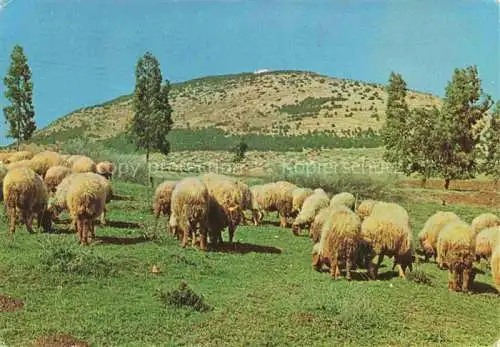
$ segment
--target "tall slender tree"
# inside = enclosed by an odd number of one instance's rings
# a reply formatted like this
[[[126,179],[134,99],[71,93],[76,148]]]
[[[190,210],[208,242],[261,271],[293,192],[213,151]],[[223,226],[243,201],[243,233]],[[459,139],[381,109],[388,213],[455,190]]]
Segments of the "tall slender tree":
[[[148,51],[144,56],[139,59],[136,66],[136,82],[133,103],[134,113],[129,130],[129,133],[138,148],[146,149],[146,161],[149,166],[150,152],[156,150],[166,155],[169,153],[170,147],[167,136],[172,127],[173,123],[171,117],[172,109],[169,102],[169,97],[170,85],[168,80],[162,83],[162,76],[158,60]]]
[[[11,104],[3,108],[6,123],[10,126],[6,136],[16,139],[17,145],[17,150],[19,150],[21,141],[25,141],[29,140],[36,129],[36,125],[34,119],[35,114],[32,97],[33,97],[33,84],[31,80],[31,71],[27,59],[21,46],[17,45],[13,48],[11,55],[11,63],[7,74],[4,79],[5,91],[4,96]]]
[[[472,178],[476,172],[477,156],[476,148],[480,138],[476,125],[487,113],[492,104],[491,98],[483,93],[476,66],[470,66],[464,69],[455,69],[452,79],[446,87],[446,92],[438,123],[438,128],[440,132],[439,144],[436,148],[436,165],[438,174],[445,180],[444,188],[448,190],[451,180]]]
[[[381,133],[384,142],[385,148],[384,158],[399,170],[404,172],[408,171],[410,164],[409,160],[408,133],[409,131],[408,124],[410,113],[406,100],[407,91],[407,87],[406,83],[400,74],[392,72],[390,76],[387,88],[386,121]]]
[[[487,119],[484,129],[481,134],[481,147],[480,145],[482,155],[481,158],[482,162],[481,167],[481,171],[488,176],[492,177],[496,187],[500,178],[500,101],[497,101],[495,108],[491,115]]]

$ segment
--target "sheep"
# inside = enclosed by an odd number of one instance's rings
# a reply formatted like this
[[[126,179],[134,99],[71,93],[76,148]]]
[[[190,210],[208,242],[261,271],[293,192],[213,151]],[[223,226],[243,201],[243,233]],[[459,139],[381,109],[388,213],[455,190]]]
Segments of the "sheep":
[[[243,218],[244,199],[241,187],[234,179],[225,176],[210,173],[200,176],[201,181],[205,184],[208,190],[210,198],[209,203],[209,222],[210,226],[209,230],[210,234],[211,242],[215,244],[222,243],[221,231],[226,227],[228,228],[229,238],[229,242],[233,243],[234,233]]]
[[[337,279],[340,274],[340,270],[339,263],[345,264],[346,274],[346,279],[351,281],[351,270],[355,261],[357,247],[360,239],[361,231],[361,220],[354,212],[349,209],[339,209],[335,209],[327,218],[322,228],[321,232],[322,236],[319,244],[323,246],[318,255],[313,260],[313,267],[318,270],[324,263],[330,267],[330,274],[333,279]]]
[[[297,188],[292,191],[292,214],[297,216],[301,209],[304,202],[307,198],[313,194],[313,190],[308,188]]]
[[[361,244],[367,246],[370,251],[369,258],[369,267],[368,271],[369,275],[372,279],[376,279],[379,267],[383,260],[384,256],[394,257],[393,269],[399,265],[399,276],[404,278],[407,267],[412,272],[413,250],[413,243],[408,213],[400,206],[396,204],[386,203],[380,203],[375,206],[371,215],[362,222],[361,233]],[[373,261],[376,256],[378,259],[374,265]]]
[[[48,194],[47,189],[41,177],[32,170],[27,168],[11,169],[6,175],[3,182],[3,193],[6,213],[9,219],[9,235],[15,233],[18,213],[20,213],[21,220],[26,226],[29,233],[33,233],[32,221],[35,214],[37,217],[38,225],[43,227],[44,231],[50,231],[51,223],[47,209],[47,204]]]
[[[68,168],[64,166],[59,165],[57,166],[53,166],[48,169],[45,175],[44,180],[45,184],[46,184],[49,191],[50,192],[55,192],[56,188],[61,182],[63,179],[72,173],[71,169]]]
[[[500,226],[500,217],[499,217],[492,213],[484,213],[474,218],[471,224],[471,227],[473,231],[476,235],[482,230],[487,228],[496,226]]]
[[[55,216],[64,210],[68,209],[67,202],[67,195],[70,187],[74,180],[79,180],[90,179],[96,181],[101,185],[103,190],[106,194],[105,199],[105,203],[107,203],[111,200],[113,195],[111,186],[109,182],[103,177],[97,174],[93,173],[79,173],[66,176],[56,188],[54,195],[49,201],[48,210]],[[102,225],[106,224],[106,219],[105,214],[107,209],[104,207],[100,220]]]
[[[96,171],[96,164],[93,160],[88,157],[84,156],[80,156],[77,158],[72,162],[71,169],[74,173],[83,173],[90,172],[95,173]]]
[[[33,158],[34,154],[30,151],[18,151],[20,152],[15,152],[7,158],[7,163],[11,163],[18,162],[22,160],[29,160]]]
[[[439,234],[437,243],[438,257],[438,261],[441,266],[446,265],[449,271],[448,289],[451,291],[462,291],[466,292],[470,290],[474,278],[473,267],[472,269],[475,252],[475,235],[470,225],[460,220],[449,222]]]
[[[262,219],[262,214],[260,210],[260,207],[253,193],[248,185],[240,181],[236,181],[239,190],[242,197],[242,210],[250,210],[252,213],[252,220],[255,225],[259,225]],[[245,221],[246,219],[244,213],[242,216]]]
[[[492,253],[491,260],[491,268],[493,284],[494,284],[498,292],[500,293],[500,243],[496,245],[496,246]]]
[[[94,224],[94,220],[105,213],[105,206],[108,195],[108,191],[100,179],[104,179],[95,173],[94,176],[86,175],[78,175],[72,179],[68,187],[66,198],[66,204],[76,230],[81,245],[87,245],[95,237]]]
[[[15,152],[0,152],[0,162],[5,163],[3,164],[7,164],[9,163],[9,159]]]
[[[0,201],[3,201],[3,190],[2,192],[3,181],[8,171],[8,169],[1,161],[0,163],[0,197]]]
[[[375,204],[379,202],[375,200],[367,199],[369,200],[365,200],[360,203],[356,210],[357,215],[363,220],[371,214]]]
[[[38,174],[43,178],[49,168],[53,166],[60,165],[64,162],[63,159],[59,153],[50,151],[46,151],[35,154],[30,161],[30,167]]]
[[[343,192],[333,196],[330,202],[330,206],[341,205],[343,205],[347,207],[352,210],[354,210],[356,199],[353,194],[345,192]]]
[[[309,234],[313,244],[319,243],[321,238],[323,226],[330,215],[337,211],[342,210],[350,210],[344,206],[338,206],[332,207],[328,206],[321,209],[315,216],[313,221],[310,226],[310,232]]]
[[[7,164],[7,166],[6,166],[8,170],[11,170],[19,168],[32,168],[32,161],[30,160],[21,160],[19,161]]]
[[[260,186],[259,189],[254,189],[253,191],[257,201],[261,209],[268,212],[278,211],[280,218],[280,227],[286,227],[288,223],[286,219],[293,215],[292,206],[293,208],[293,192],[297,187],[293,184],[283,181],[273,183],[270,183]]]
[[[182,246],[184,249],[187,245],[189,236],[192,236],[192,244],[194,245],[196,240],[195,233],[197,227],[199,228],[200,238],[200,250],[207,250],[207,229],[209,210],[209,192],[205,184],[199,178],[185,178],[177,183],[172,193],[170,224],[171,229],[176,236],[182,235]]]
[[[427,220],[418,236],[419,242],[424,254],[426,262],[430,257],[436,258],[437,254],[437,241],[439,233],[443,230],[446,225],[451,222],[461,220],[456,214],[452,212],[448,212],[438,211]]]
[[[113,179],[112,178],[114,166],[113,163],[112,163],[108,161],[105,161],[97,163],[96,168],[96,172],[109,180]]]
[[[292,225],[292,230],[295,235],[299,235],[301,228],[309,226],[313,221],[317,213],[323,208],[327,207],[330,201],[328,195],[322,190],[318,190],[317,192],[309,196],[304,202],[299,214],[295,220]]]
[[[475,245],[475,251],[476,261],[480,261],[481,258],[484,258],[485,260],[489,260],[496,245],[500,243],[500,226],[484,229],[476,236]]]
[[[160,184],[157,188],[155,192],[154,203],[154,214],[156,218],[159,218],[160,214],[162,214],[165,216],[170,215],[171,207],[171,201],[172,193],[178,181],[165,181]]]

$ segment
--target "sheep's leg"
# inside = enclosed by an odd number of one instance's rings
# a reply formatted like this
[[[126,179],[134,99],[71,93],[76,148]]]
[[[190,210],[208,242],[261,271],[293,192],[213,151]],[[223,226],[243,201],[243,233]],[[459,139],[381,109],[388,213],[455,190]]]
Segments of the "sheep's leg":
[[[473,283],[472,276],[472,270],[471,268],[467,268],[463,270],[462,280],[463,279],[462,287],[462,291],[465,292],[469,292],[472,286],[472,281]]]
[[[346,260],[346,279],[350,281],[352,279],[351,272],[352,267],[353,263],[353,260],[354,256],[349,254]]]
[[[102,213],[101,212],[100,220],[100,224],[104,226],[105,224],[106,226],[106,209],[105,207]]]
[[[200,249],[203,250],[207,250],[207,232],[206,228],[200,228]]]
[[[189,231],[188,229],[184,229],[183,234],[182,244],[182,248],[186,248],[189,240]]]
[[[456,291],[457,276],[456,272],[454,268],[449,268],[449,272],[448,289],[451,291]]]
[[[17,213],[16,208],[12,208],[8,209],[9,213],[8,212],[9,218],[9,235],[15,234],[14,233],[16,228],[17,220]]]
[[[229,225],[231,226],[228,226],[229,239],[229,243],[232,244],[233,242],[234,235],[236,227],[233,225]]]
[[[81,245],[83,245],[83,224],[81,219],[79,218],[77,219],[76,219],[74,224],[76,224],[76,232],[79,239],[80,246]]]
[[[401,278],[405,278],[405,272],[402,265],[400,264],[398,264],[399,273],[399,277]]]
[[[383,261],[384,255],[382,252],[381,254],[377,255],[377,261],[375,265],[373,262],[373,260],[370,264],[370,277],[375,280],[378,274],[378,270],[380,266]]]
[[[285,228],[287,227],[287,219],[282,215],[280,215],[280,227]]]
[[[330,264],[330,274],[333,280],[334,278],[334,280],[338,279],[339,274],[338,267],[338,259],[336,255],[334,255],[331,257]]]
[[[27,230],[30,234],[34,233],[32,224],[33,222],[33,215],[28,215],[27,213],[23,213],[23,219],[26,226]]]

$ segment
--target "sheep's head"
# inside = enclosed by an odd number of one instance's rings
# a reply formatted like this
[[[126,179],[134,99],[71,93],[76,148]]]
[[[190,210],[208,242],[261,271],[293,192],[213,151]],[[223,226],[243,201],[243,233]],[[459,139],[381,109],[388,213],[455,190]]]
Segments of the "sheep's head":
[[[423,252],[425,256],[430,257],[435,255],[434,249],[430,243],[428,239],[424,238],[426,239],[421,239],[420,242]]]
[[[294,222],[292,225],[292,231],[294,234],[295,235],[299,235],[299,232],[300,234],[302,224],[300,223]]]

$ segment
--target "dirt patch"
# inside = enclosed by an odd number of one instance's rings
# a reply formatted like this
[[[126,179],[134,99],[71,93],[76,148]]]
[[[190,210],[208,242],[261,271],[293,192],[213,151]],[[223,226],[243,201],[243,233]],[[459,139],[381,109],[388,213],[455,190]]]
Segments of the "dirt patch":
[[[459,180],[455,181],[451,181],[450,184],[449,190],[464,191],[492,191],[499,192],[500,185],[496,187],[492,180]],[[405,180],[400,182],[399,186],[405,188],[413,188],[436,189],[444,189],[444,181],[442,180],[432,179],[434,180],[428,180],[423,187],[420,180]]]
[[[295,312],[293,315],[293,319],[299,323],[301,324],[306,323],[311,323],[315,321],[317,317],[314,315],[310,313],[306,312]]]
[[[55,334],[57,335],[40,336],[33,342],[33,346],[40,347],[88,347],[89,345],[86,341],[78,340],[69,335],[65,334]]]
[[[18,299],[14,299],[4,295],[0,295],[0,312],[14,312],[24,307],[24,303],[23,301]]]
[[[495,207],[500,205],[500,193],[489,191],[471,191],[467,192],[453,191],[441,191],[441,192],[430,190],[425,191],[419,191],[418,193],[406,194],[411,200],[418,202],[434,202],[439,204],[452,205],[466,205],[482,207]]]

